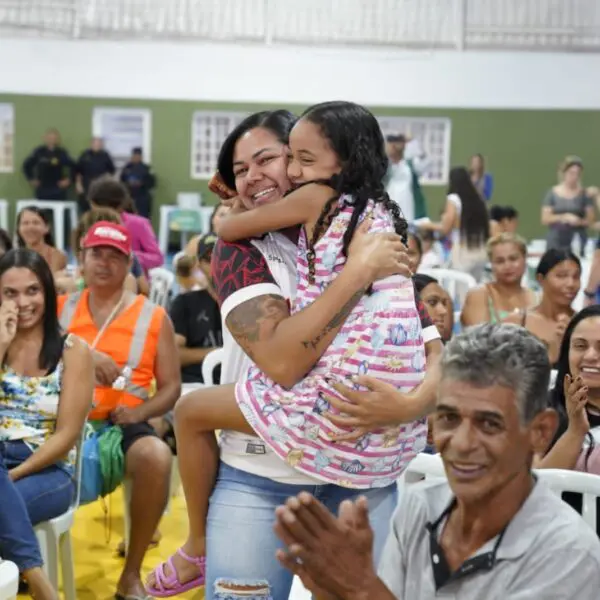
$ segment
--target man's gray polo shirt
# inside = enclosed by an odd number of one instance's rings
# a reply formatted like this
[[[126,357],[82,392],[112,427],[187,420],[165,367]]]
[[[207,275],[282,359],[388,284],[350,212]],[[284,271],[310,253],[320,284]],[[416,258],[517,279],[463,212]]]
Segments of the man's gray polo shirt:
[[[452,502],[452,494],[447,482],[434,483],[424,482],[408,486],[392,521],[392,529],[381,558],[380,577],[399,600],[430,600],[435,599],[480,600],[600,600],[600,542],[596,535],[574,510],[553,493],[543,482],[538,481],[526,501],[507,527],[498,544],[498,536],[485,544],[474,556],[492,552],[496,546],[496,560],[491,568],[476,569],[456,579],[452,578],[436,590],[428,525],[436,522]],[[439,541],[445,520],[437,528],[437,537]]]

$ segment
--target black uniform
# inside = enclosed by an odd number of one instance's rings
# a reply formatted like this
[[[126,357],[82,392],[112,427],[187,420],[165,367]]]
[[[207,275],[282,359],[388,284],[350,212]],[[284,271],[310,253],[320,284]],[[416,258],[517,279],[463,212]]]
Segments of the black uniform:
[[[123,169],[121,173],[121,180],[128,188],[137,210],[140,215],[150,219],[152,210],[152,197],[150,191],[156,184],[156,179],[152,171],[150,166],[142,162],[129,162]]]
[[[78,197],[79,211],[84,212],[90,208],[87,198],[90,185],[95,179],[107,174],[113,175],[115,172],[115,166],[109,153],[104,150],[95,151],[91,149],[87,149],[81,154],[75,167],[77,175],[81,176],[84,193]]]
[[[58,146],[53,148],[43,145],[36,148],[26,159],[23,164],[23,172],[29,181],[38,180],[39,184],[35,190],[36,198],[42,200],[67,200],[68,188],[60,188],[58,183],[65,178],[72,179],[74,166],[73,161],[65,149]]]

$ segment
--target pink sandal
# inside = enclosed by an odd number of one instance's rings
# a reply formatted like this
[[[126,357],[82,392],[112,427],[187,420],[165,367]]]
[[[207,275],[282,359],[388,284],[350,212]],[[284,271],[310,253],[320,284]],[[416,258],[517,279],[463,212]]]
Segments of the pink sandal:
[[[170,597],[178,595],[198,587],[204,586],[205,582],[205,575],[206,557],[192,557],[188,555],[180,548],[175,552],[187,562],[196,566],[200,569],[201,575],[194,579],[182,584],[179,580],[177,572],[173,564],[173,556],[169,557],[166,562],[161,563],[154,569],[155,582],[154,586],[145,585],[146,592],[153,597],[162,598]],[[167,576],[165,572],[165,565],[169,566],[171,570],[171,574]]]

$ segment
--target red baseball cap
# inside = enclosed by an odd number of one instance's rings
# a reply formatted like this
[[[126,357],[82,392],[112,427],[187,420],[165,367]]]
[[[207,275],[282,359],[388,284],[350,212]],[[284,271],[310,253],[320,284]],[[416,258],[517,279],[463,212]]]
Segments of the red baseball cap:
[[[106,246],[111,247],[121,252],[127,256],[130,256],[132,251],[130,235],[128,231],[124,226],[106,221],[99,221],[89,229],[84,238],[81,245],[83,249]]]

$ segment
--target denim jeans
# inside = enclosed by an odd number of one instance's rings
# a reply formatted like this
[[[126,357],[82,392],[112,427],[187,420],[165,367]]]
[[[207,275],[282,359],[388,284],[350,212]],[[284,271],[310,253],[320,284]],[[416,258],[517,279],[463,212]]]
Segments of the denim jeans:
[[[33,529],[34,525],[58,516],[66,511],[73,501],[75,489],[72,474],[59,466],[52,466],[13,482],[9,479],[8,471],[22,463],[31,455],[31,451],[25,443],[20,441],[0,442],[0,556],[4,559],[11,560],[18,566],[20,572],[43,565],[37,540]]]
[[[276,550],[283,546],[273,531],[275,509],[289,498],[303,491],[311,493],[336,515],[341,501],[364,495],[368,498],[370,523],[375,533],[374,557],[377,564],[389,531],[391,518],[397,503],[397,488],[395,484],[386,488],[367,490],[354,490],[329,484],[317,485],[295,485],[283,484],[236,469],[221,462],[216,486],[210,500],[207,527],[207,566],[205,600],[235,600],[242,597],[246,600],[279,600],[288,598],[292,583],[293,575],[279,564],[275,556]],[[227,590],[227,583],[256,587],[254,595],[248,591],[238,594]]]

